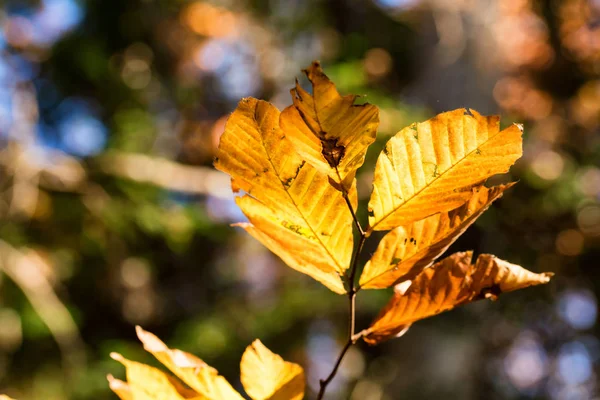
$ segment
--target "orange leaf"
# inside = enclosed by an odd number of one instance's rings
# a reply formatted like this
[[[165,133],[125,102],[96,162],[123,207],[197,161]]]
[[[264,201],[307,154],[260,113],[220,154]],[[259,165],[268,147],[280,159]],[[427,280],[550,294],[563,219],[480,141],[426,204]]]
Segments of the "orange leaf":
[[[269,103],[250,98],[242,100],[228,121],[218,149],[215,167],[231,175],[233,186],[248,193],[235,200],[251,223],[240,225],[293,268],[316,279],[333,291],[340,294],[345,292],[341,277],[349,266],[352,250],[352,218],[342,194],[330,185],[328,177],[301,159],[279,126],[279,111]],[[356,190],[354,186],[350,190],[349,198],[356,208]]]
[[[291,91],[293,103],[282,112],[280,119],[282,128],[294,145],[300,156],[320,171],[328,175],[339,189],[348,191],[352,185],[356,171],[364,162],[366,152],[369,145],[374,142],[379,121],[379,111],[377,107],[369,104],[355,105],[356,95],[340,96],[334,85],[324,73],[318,61],[314,63],[304,72],[313,86],[312,96],[297,83]]]
[[[459,109],[438,115],[425,122],[412,125],[400,131],[388,141],[376,164],[372,193],[369,203],[369,230],[388,230],[420,220],[436,213],[445,212],[459,207],[470,198],[472,188],[480,184],[490,176],[508,171],[509,167],[522,155],[522,128],[516,124],[500,132],[498,116],[485,117],[472,110]]]
[[[370,344],[376,344],[402,334],[414,322],[452,309],[457,306],[484,298],[495,299],[502,293],[549,282],[552,273],[535,274],[519,266],[499,259],[492,255],[483,254],[478,257],[475,264],[471,264],[472,252],[460,252],[448,257],[425,270],[412,281],[406,281],[396,286],[394,295],[367,330],[363,340]]]
[[[490,206],[492,202],[501,197],[504,191],[515,184],[497,186],[490,189],[483,186],[476,187],[473,191],[470,200],[462,206],[449,212],[435,214],[422,220],[414,222],[407,226],[399,227],[386,234],[379,244],[376,251],[364,267],[360,282],[361,287],[367,289],[377,289],[386,288],[406,280],[412,279],[448,249],[451,244]]]

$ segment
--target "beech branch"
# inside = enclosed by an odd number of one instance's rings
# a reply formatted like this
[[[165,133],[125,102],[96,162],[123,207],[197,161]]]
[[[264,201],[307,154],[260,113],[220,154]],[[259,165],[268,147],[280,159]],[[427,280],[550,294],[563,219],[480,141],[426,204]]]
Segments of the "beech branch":
[[[320,389],[316,400],[322,400],[328,385],[335,378],[342,361],[350,347],[358,341],[362,336],[364,331],[360,332],[359,334],[355,334],[356,315],[356,300],[357,288],[355,284],[356,271],[359,258],[366,240],[368,236],[362,227],[356,215],[346,191],[344,191],[343,196],[349,209],[356,227],[360,235],[358,243],[354,252],[352,260],[349,268],[350,272],[349,276],[347,277],[348,287],[349,313],[348,318],[348,333],[346,342],[339,354],[332,370],[326,378],[320,380]]]

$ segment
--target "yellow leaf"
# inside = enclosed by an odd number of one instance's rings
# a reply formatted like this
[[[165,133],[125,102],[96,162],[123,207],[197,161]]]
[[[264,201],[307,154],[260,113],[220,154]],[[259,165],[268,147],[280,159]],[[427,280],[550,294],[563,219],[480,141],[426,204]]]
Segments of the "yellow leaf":
[[[136,400],[176,400],[189,399],[200,400],[203,398],[195,393],[185,389],[178,385],[169,377],[159,370],[144,364],[128,360],[118,353],[111,353],[112,358],[122,363],[127,368],[127,383],[132,398]]]
[[[0,400],[15,400],[5,395],[0,395]]]
[[[340,189],[347,190],[351,187],[356,171],[363,163],[368,146],[374,142],[379,121],[379,109],[371,104],[354,105],[356,95],[340,96],[334,85],[323,72],[319,62],[314,63],[304,72],[312,84],[313,90],[312,96],[296,82],[295,88],[291,90],[293,104],[281,113],[281,126],[301,156],[320,171],[328,175]]]
[[[303,369],[298,365],[294,363],[284,361],[279,355],[272,353],[269,349],[264,346],[260,340],[256,340],[249,346],[248,346],[242,357],[241,364],[241,381],[248,395],[254,400],[300,400],[304,397],[305,383],[305,379]]]
[[[372,194],[369,203],[369,230],[388,230],[420,220],[436,213],[448,211],[461,206],[469,199],[472,187],[481,183],[490,176],[508,171],[509,167],[522,155],[522,127],[514,125],[500,132],[498,116],[485,117],[472,110],[459,109],[441,114],[423,123],[414,124],[403,129],[388,141],[376,164]]]
[[[480,255],[475,264],[471,264],[472,252],[460,252],[448,257],[425,270],[412,281],[406,281],[396,286],[394,295],[368,329],[364,340],[370,344],[376,344],[401,334],[414,322],[452,309],[457,306],[484,298],[495,299],[502,293],[549,282],[552,273],[535,274],[519,266],[499,259],[492,255],[486,254]]]
[[[170,349],[157,337],[151,333],[144,330],[139,325],[136,329],[138,337],[144,346],[144,349],[152,354],[173,373],[191,388],[201,395],[203,399],[212,400],[243,400],[243,397],[239,395],[223,377],[219,375],[215,369],[209,366],[200,359],[191,354],[175,349]]]
[[[406,280],[412,279],[444,252],[496,199],[500,198],[505,190],[514,185],[513,184],[499,186],[489,189],[483,186],[474,187],[470,200],[462,206],[449,212],[435,214],[422,220],[414,222],[408,226],[398,227],[386,234],[379,244],[376,251],[365,266],[360,281],[361,288],[370,289],[377,289],[386,288]]]
[[[107,375],[107,379],[109,383],[109,388],[122,400],[134,400],[133,395],[129,386],[126,382],[115,378],[111,374]],[[2,400],[1,398],[0,396],[0,400]]]
[[[279,126],[279,111],[269,103],[246,97],[240,102],[235,112],[230,116],[221,139],[215,162],[217,168],[231,175],[233,189],[248,193],[236,201],[251,223],[240,225],[287,263],[291,267],[316,279],[338,294],[345,292],[341,278],[348,267],[352,253],[352,218],[342,194],[330,185],[328,177],[301,159]],[[349,197],[355,208],[357,203],[355,186],[352,186]]]

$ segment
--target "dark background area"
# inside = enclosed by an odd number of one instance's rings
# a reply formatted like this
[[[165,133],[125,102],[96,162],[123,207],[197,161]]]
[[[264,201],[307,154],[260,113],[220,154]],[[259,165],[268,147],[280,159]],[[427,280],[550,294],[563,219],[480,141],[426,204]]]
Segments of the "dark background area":
[[[123,368],[108,357],[110,350],[144,362],[155,363],[134,338],[136,323],[157,334],[170,345],[198,355],[239,388],[239,360],[245,346],[258,337],[274,351],[305,366],[312,399],[319,380],[329,372],[346,334],[346,300],[289,268],[241,230],[228,226],[244,218],[233,202],[228,177],[210,167],[226,119],[241,97],[252,96],[271,101],[281,109],[292,102],[288,92],[301,69],[317,58],[343,94],[356,93],[380,107],[381,123],[377,139],[358,175],[363,220],[376,157],[386,140],[406,125],[454,108],[471,107],[485,114],[500,114],[504,125],[521,121],[525,127],[524,157],[511,169],[511,178],[521,181],[476,222],[451,249],[488,252],[537,272],[556,272],[551,284],[502,296],[498,302],[479,302],[414,325],[405,336],[373,348],[362,344],[352,349],[328,392],[328,399],[378,400],[395,399],[533,399],[586,400],[600,397],[597,302],[600,279],[600,5],[597,0],[534,1],[530,0],[298,0],[284,1],[68,0],[6,1],[0,2],[0,391],[20,399],[113,399],[105,379],[107,372],[123,378]],[[366,326],[385,302],[390,292],[362,291],[358,299],[358,329]]]

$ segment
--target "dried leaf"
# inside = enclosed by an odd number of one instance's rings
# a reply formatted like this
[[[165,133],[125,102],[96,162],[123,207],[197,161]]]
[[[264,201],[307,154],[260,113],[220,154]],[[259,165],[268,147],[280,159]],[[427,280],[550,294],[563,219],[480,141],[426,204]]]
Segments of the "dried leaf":
[[[406,280],[412,279],[448,249],[451,244],[489,207],[492,202],[501,197],[504,191],[515,184],[497,186],[490,189],[480,185],[474,189],[468,202],[457,209],[448,212],[435,214],[422,220],[414,222],[406,226],[396,228],[385,235],[378,245],[377,249],[365,266],[360,281],[361,288],[370,289],[377,289],[386,288]]]
[[[329,184],[329,178],[301,159],[279,126],[279,111],[269,103],[246,97],[240,102],[235,112],[230,116],[220,143],[215,164],[217,168],[231,175],[233,188],[248,193],[236,201],[251,223],[240,225],[293,268],[318,280],[337,293],[345,293],[341,277],[348,267],[352,253],[352,217],[341,194]],[[356,191],[353,187],[350,192],[351,201],[356,208]]]
[[[472,188],[494,174],[504,173],[522,154],[522,127],[514,125],[500,132],[498,116],[485,117],[472,110],[460,109],[443,113],[423,123],[414,124],[403,129],[388,141],[376,164],[372,195],[369,202],[369,230],[388,230],[420,220],[436,213],[445,212],[459,207],[469,199]]]
[[[177,400],[188,399],[201,400],[202,398],[197,394],[179,387],[165,374],[159,370],[144,364],[129,360],[117,353],[111,353],[112,358],[122,363],[127,368],[127,382],[132,398],[136,400]]]
[[[379,121],[379,111],[377,107],[369,104],[355,105],[356,95],[340,96],[334,85],[324,73],[318,62],[314,62],[305,72],[314,89],[312,96],[297,83],[291,91],[293,104],[282,112],[280,120],[282,128],[294,145],[300,156],[320,171],[330,177],[337,187],[346,191],[350,189],[357,169],[363,164],[368,146],[374,142]]]
[[[157,337],[151,333],[143,330],[139,325],[136,329],[138,337],[144,346],[144,349],[152,354],[173,373],[191,388],[201,395],[203,399],[212,400],[230,399],[235,400],[243,400],[243,397],[239,395],[223,377],[219,375],[217,371],[193,355],[177,349],[170,349]]]
[[[480,255],[475,264],[471,264],[472,252],[460,252],[448,257],[425,270],[410,283],[406,281],[396,286],[394,295],[368,329],[364,340],[370,344],[376,344],[388,339],[395,337],[416,321],[450,310],[457,306],[484,298],[495,299],[502,293],[549,282],[552,273],[535,274],[519,266],[499,259],[492,255],[486,254]]]
[[[304,397],[305,383],[305,379],[303,370],[299,365],[289,362],[284,361],[281,357],[273,353],[263,345],[260,340],[256,340],[249,346],[248,346],[242,357],[241,364],[241,381],[248,395],[254,400],[300,400]]]

